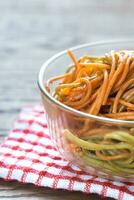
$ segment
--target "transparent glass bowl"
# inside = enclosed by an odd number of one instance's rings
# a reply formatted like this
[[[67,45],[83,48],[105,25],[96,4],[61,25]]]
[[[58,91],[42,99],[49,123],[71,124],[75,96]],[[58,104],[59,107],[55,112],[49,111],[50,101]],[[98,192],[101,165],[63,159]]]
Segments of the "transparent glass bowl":
[[[81,148],[78,148],[75,140],[79,138],[79,132],[83,129],[83,125],[87,120],[88,128],[86,131],[90,133],[98,130],[99,135],[101,131],[104,133],[114,131],[126,131],[127,133],[134,132],[134,121],[127,121],[117,120],[101,117],[96,116],[84,113],[69,107],[63,104],[52,97],[52,93],[56,85],[52,85],[51,90],[49,94],[45,88],[45,85],[48,79],[65,73],[66,70],[71,62],[66,50],[60,53],[54,56],[44,63],[40,70],[38,80],[38,84],[40,89],[44,107],[46,111],[49,131],[50,131],[51,137],[55,144],[55,145],[64,158],[83,169],[85,171],[93,175],[115,180],[123,181],[127,181],[134,182],[134,168],[126,168],[126,164],[122,163],[122,161],[118,163],[110,162],[112,161],[101,160],[101,164],[94,156],[94,150],[90,152],[90,156],[83,146],[85,154],[81,153]],[[114,50],[116,51],[121,50],[134,50],[134,41],[110,41],[108,42],[92,43],[86,44],[72,48],[71,49],[78,58],[86,54],[91,55],[103,55],[107,52]],[[134,147],[132,143],[133,148],[132,153],[134,158]],[[120,164],[122,169],[120,171]],[[90,140],[90,135],[88,139]],[[67,135],[71,133],[71,135]]]

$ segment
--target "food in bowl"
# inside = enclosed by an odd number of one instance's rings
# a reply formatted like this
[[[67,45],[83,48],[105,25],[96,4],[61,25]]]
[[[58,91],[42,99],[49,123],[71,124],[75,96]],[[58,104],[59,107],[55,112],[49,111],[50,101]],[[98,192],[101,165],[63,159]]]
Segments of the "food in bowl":
[[[48,93],[52,94],[55,100],[74,110],[77,110],[77,113],[70,113],[59,108],[53,115],[55,116],[54,120],[59,122],[54,122],[58,128],[51,128],[55,133],[53,138],[60,149],[64,150],[63,153],[70,160],[74,162],[92,174],[110,178],[121,178],[124,180],[134,180],[134,52],[129,50],[111,51],[110,52],[100,56],[91,56],[85,55],[77,59],[71,50],[67,51],[73,62],[67,69],[65,73],[54,77],[49,78],[45,84],[45,87]],[[54,83],[53,94],[51,92],[51,87]],[[62,118],[60,123],[56,118]],[[86,118],[83,113],[90,116]],[[82,112],[82,116],[76,115]],[[52,127],[52,121],[49,125]]]
[[[115,119],[132,120],[134,121],[134,52],[128,51],[124,51],[116,52],[112,51],[104,56],[98,57],[91,57],[86,55],[77,60],[72,52],[69,49],[68,52],[74,63],[70,66],[68,68],[65,74],[49,79],[46,86],[49,91],[50,89],[49,84],[53,83],[54,81],[61,80],[61,81],[55,89],[55,92],[53,96],[63,103],[76,109],[90,114],[113,118]]]

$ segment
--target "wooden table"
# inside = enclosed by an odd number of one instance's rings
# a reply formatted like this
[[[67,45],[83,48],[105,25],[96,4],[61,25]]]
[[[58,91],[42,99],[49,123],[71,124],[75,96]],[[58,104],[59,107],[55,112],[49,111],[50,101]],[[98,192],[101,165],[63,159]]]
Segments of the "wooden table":
[[[0,79],[0,142],[2,142],[12,126],[14,121],[22,106],[29,104],[38,103],[40,99],[38,89],[36,83],[37,74],[42,63],[51,56],[56,53],[71,46],[93,41],[117,38],[128,38],[132,37],[134,32],[133,19],[133,15],[134,1],[128,0],[120,0],[116,1],[108,0],[95,1],[87,0],[62,0],[64,1],[56,0],[55,1],[49,0],[1,0],[0,3]],[[67,200],[78,199],[101,199],[96,195],[84,195],[78,192],[67,192],[59,190],[55,191],[45,188],[35,188],[32,184],[22,185],[16,182],[11,183],[7,183],[0,179],[0,199],[6,199],[10,200],[17,199],[41,199],[54,200],[63,198]]]

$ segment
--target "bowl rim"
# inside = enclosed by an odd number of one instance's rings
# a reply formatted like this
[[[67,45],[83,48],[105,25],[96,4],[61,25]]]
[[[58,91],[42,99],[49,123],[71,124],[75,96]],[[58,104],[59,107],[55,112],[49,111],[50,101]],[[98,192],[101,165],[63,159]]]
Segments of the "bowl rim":
[[[51,57],[45,62],[44,62],[39,71],[38,76],[37,83],[40,90],[43,95],[54,104],[63,110],[64,110],[71,113],[79,116],[84,118],[88,118],[94,120],[107,123],[119,125],[134,125],[134,121],[125,120],[121,120],[104,117],[94,115],[85,113],[81,111],[77,110],[66,105],[57,100],[48,92],[44,86],[43,80],[44,74],[49,64],[53,62],[55,60],[61,57],[65,54],[67,54],[67,50],[64,50],[60,52]],[[89,46],[89,47],[112,44],[115,43],[115,44],[124,43],[130,43],[130,42],[134,43],[134,39],[122,39],[120,40],[109,40],[93,42],[87,43],[69,48],[72,51],[84,48]]]

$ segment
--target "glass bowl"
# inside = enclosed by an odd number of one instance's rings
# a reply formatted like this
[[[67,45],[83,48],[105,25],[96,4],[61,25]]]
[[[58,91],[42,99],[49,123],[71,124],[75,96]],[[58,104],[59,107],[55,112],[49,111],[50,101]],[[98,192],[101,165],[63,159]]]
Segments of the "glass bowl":
[[[38,83],[41,93],[43,104],[46,111],[47,118],[49,131],[52,139],[54,143],[58,150],[65,159],[78,166],[85,171],[93,175],[110,179],[114,180],[134,182],[134,121],[128,121],[109,119],[111,118],[100,117],[84,113],[67,106],[56,100],[52,95],[53,92],[56,85],[55,84],[51,86],[51,93],[48,92],[45,87],[46,82],[51,78],[65,73],[71,61],[66,51],[64,51],[54,56],[44,63],[40,70],[38,79]],[[102,55],[113,50],[117,51],[122,50],[134,50],[134,41],[110,41],[108,42],[104,42],[92,43],[86,44],[72,48],[71,49],[78,58],[86,54],[91,55]],[[130,143],[123,138],[123,141],[119,139],[115,139],[115,143],[113,149],[104,150],[111,154],[121,153],[124,149],[130,154],[130,158],[125,158],[117,160],[106,160],[103,158],[96,158],[96,152],[100,152],[98,145],[97,150],[93,143],[97,143],[94,134],[100,135],[100,141],[103,136],[108,133],[110,135],[111,132],[115,132],[117,136],[122,132],[130,136]],[[127,150],[126,146],[120,148],[119,146],[126,144],[127,142]],[[101,144],[105,146],[109,143],[107,140],[105,144]],[[84,133],[81,138],[80,132]]]

